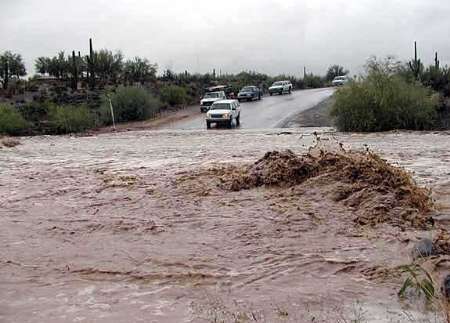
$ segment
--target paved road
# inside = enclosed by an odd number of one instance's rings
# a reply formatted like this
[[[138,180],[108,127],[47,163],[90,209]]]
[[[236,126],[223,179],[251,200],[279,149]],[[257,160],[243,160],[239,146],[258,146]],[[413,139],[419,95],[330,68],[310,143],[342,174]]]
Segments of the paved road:
[[[313,107],[333,94],[334,89],[326,88],[328,89],[320,89],[296,91],[289,95],[289,94],[264,97],[261,101],[247,102],[241,103],[241,124],[240,128],[245,129],[276,128],[282,128],[287,122],[287,121],[300,112],[304,111]],[[200,113],[194,117],[178,121],[169,125],[168,128],[177,129],[201,129],[206,127],[204,119],[205,115]]]

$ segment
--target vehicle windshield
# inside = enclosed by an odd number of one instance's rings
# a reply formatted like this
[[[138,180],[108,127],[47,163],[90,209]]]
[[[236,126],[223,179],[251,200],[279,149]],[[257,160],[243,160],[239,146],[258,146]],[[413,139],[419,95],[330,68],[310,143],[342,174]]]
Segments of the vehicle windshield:
[[[216,103],[215,105],[214,103],[210,109],[211,110],[231,110],[231,104],[227,103]]]
[[[218,92],[209,92],[211,93],[206,93],[204,96],[204,98],[218,98],[220,97],[220,93]]]
[[[275,86],[279,86],[283,85],[283,82],[279,81],[281,82],[276,82],[272,85]]]
[[[336,80],[344,80],[347,78],[344,76],[339,76],[334,79]]]
[[[249,92],[253,91],[254,88],[252,87],[245,87],[243,88],[242,88],[241,92]]]

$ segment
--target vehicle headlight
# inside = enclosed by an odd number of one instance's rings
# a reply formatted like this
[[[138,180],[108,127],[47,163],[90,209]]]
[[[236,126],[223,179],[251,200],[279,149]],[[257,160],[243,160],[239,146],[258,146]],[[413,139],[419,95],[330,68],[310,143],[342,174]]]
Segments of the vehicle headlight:
[[[230,114],[229,113],[225,113],[224,115],[223,113],[223,118],[229,118]]]

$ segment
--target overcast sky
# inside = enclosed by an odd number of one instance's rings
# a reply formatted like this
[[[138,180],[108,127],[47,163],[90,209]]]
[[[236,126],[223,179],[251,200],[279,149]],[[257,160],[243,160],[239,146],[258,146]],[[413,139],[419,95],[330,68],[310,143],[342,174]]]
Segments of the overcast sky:
[[[207,72],[215,68],[224,72],[237,72],[243,70],[254,70],[271,74],[286,73],[299,76],[305,65],[309,71],[323,74],[329,65],[336,63],[346,66],[354,74],[360,72],[365,61],[370,55],[385,56],[391,53],[405,60],[413,56],[413,41],[418,40],[421,59],[430,64],[433,60],[435,51],[439,51],[442,64],[450,64],[450,1],[444,0],[198,0],[0,0],[0,51],[11,50],[22,54],[29,69],[33,66],[34,59],[39,56],[52,56],[62,49],[68,53],[74,49],[86,54],[88,50],[88,38],[93,37],[95,49],[105,48],[122,51],[126,57],[143,56],[159,65],[160,71],[169,68],[176,71]]]

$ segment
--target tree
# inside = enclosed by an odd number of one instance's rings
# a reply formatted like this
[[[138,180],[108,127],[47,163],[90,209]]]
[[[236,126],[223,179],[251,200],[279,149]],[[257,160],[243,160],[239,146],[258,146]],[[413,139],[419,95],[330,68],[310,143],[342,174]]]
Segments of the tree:
[[[21,55],[13,53],[9,51],[5,51],[0,57],[0,81],[3,85],[3,89],[7,89],[9,81],[12,77],[18,79],[22,76],[26,76],[26,69]]]
[[[156,78],[157,66],[156,64],[151,64],[148,60],[144,58],[135,57],[135,58],[126,62],[124,66],[124,78],[126,82],[139,82],[143,84],[148,81],[152,80]]]
[[[114,54],[110,51],[106,49],[103,49],[95,53],[95,70],[98,75],[103,81],[107,81],[111,80],[114,82],[116,82],[120,75],[122,71],[123,65],[123,56],[121,52],[118,52]]]
[[[164,71],[162,78],[165,81],[174,81],[176,79],[176,75],[172,70],[168,69]]]
[[[343,76],[348,74],[350,72],[347,70],[345,70],[343,66],[337,65],[332,65],[334,66],[330,66],[327,72],[326,76],[326,80],[328,81],[332,81],[335,77],[339,76]]]
[[[48,64],[47,66],[47,70],[46,72],[51,76],[55,77],[59,79],[63,78],[67,78],[68,72],[69,74],[70,66],[68,60],[66,59],[64,51],[62,51],[57,54],[59,55],[52,57],[54,58],[40,58],[40,61],[42,61]]]
[[[43,74],[49,74],[51,62],[51,58],[47,57],[38,57],[35,62],[35,68],[38,73]]]

